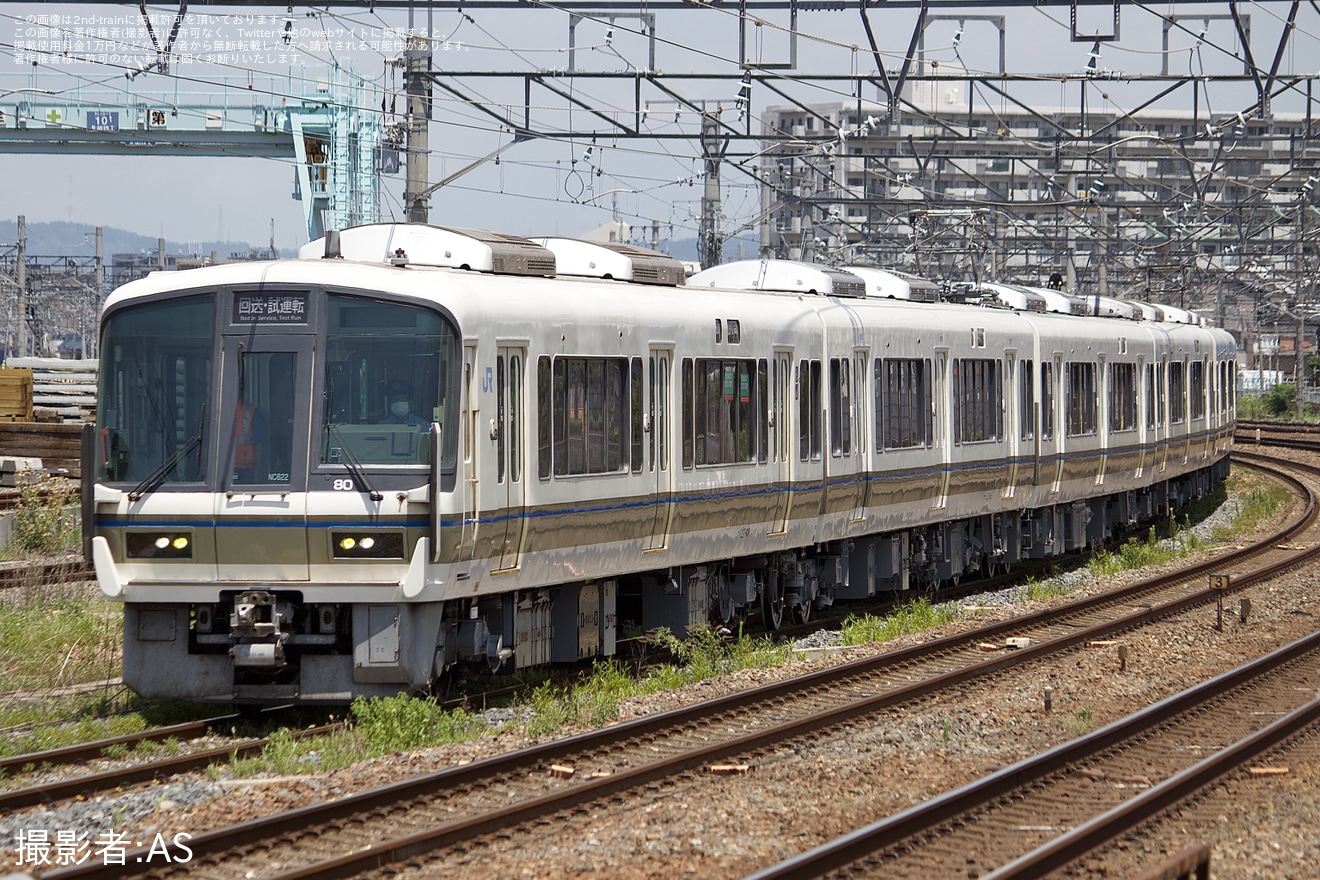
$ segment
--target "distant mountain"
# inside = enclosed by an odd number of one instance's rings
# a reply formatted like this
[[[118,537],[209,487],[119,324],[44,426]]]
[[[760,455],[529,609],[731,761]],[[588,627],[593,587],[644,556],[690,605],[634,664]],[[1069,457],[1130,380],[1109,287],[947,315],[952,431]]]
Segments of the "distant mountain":
[[[55,222],[26,223],[27,253],[31,256],[60,256],[87,257],[95,254],[95,225],[55,220]],[[115,254],[138,253],[156,253],[159,239],[112,227],[102,227],[102,253],[107,260]],[[214,241],[176,242],[166,239],[165,253],[206,256],[213,252],[223,259],[236,253],[245,254],[255,248],[247,242],[224,242]],[[17,224],[15,220],[0,220],[0,249],[9,250],[17,241]],[[291,250],[284,250],[280,255],[292,257],[297,255]]]

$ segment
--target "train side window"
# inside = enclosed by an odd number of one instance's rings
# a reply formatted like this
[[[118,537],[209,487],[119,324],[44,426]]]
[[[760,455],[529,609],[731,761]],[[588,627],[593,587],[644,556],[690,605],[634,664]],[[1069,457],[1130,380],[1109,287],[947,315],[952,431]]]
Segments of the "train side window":
[[[1186,365],[1182,362],[1170,362],[1166,372],[1168,388],[1169,412],[1169,420],[1171,424],[1182,424],[1186,419]]]
[[[1095,434],[1097,425],[1097,409],[1096,364],[1087,362],[1071,362],[1066,365],[1066,382],[1065,401],[1067,408],[1067,428],[1068,436],[1081,436]]]
[[[639,356],[631,359],[631,384],[629,398],[630,403],[631,447],[631,470],[635,473],[642,471],[644,454],[643,427],[643,376],[642,361]]]
[[[1145,370],[1145,424],[1148,429],[1154,429],[1157,425],[1157,411],[1155,387],[1155,364],[1147,364]]]
[[[823,424],[821,401],[821,362],[817,360],[804,360],[799,361],[798,377],[799,421],[799,454],[802,461],[819,460],[821,456]]]
[[[553,470],[556,477],[626,471],[629,445],[625,445],[627,414],[628,360],[624,358],[563,357],[554,359],[552,389]]]
[[[681,363],[681,396],[682,420],[681,425],[682,447],[682,468],[687,469],[692,468],[694,460],[693,439],[695,432],[693,413],[694,407],[692,370],[693,372],[693,362],[691,358],[684,358]]]
[[[955,443],[967,443],[1002,440],[1003,435],[1003,406],[1002,363],[996,359],[968,359],[955,359],[953,366],[953,414]]]
[[[834,457],[842,457],[851,455],[851,401],[849,360],[832,357],[830,361],[830,402],[831,452]]]
[[[551,444],[551,398],[552,394],[551,371],[551,359],[547,356],[542,356],[538,359],[537,372],[537,396],[538,402],[537,421],[538,443],[538,474],[541,479],[549,479],[551,475],[552,449]]]
[[[1040,396],[1040,438],[1044,440],[1052,440],[1054,432],[1055,412],[1054,408],[1055,390],[1053,364],[1046,362],[1042,362],[1041,367]]]
[[[749,359],[698,359],[694,362],[693,379],[693,437],[694,459],[696,466],[751,462],[763,452],[765,430],[762,417],[764,407],[760,401],[761,385],[756,378],[756,361]]]
[[[1206,414],[1206,394],[1205,367],[1204,362],[1199,360],[1189,363],[1189,385],[1188,396],[1191,419],[1203,419]]]
[[[1036,403],[1035,396],[1035,387],[1034,360],[1027,359],[1022,361],[1019,366],[1019,412],[1020,440],[1029,440],[1034,438],[1036,421],[1035,410]]]
[[[496,407],[497,483],[503,483],[505,479],[506,465],[506,436],[508,432],[506,422],[508,414],[506,408],[506,370],[505,359],[503,355],[497,355],[496,362],[496,380],[497,386]]]
[[[1110,363],[1109,368],[1109,427],[1111,431],[1125,431],[1134,430],[1137,426],[1137,396],[1135,372],[1136,365],[1129,363]]]
[[[874,361],[876,451],[881,451],[931,446],[933,425],[930,360],[926,359],[888,359]]]
[[[759,463],[766,463],[768,459],[770,442],[769,433],[769,381],[768,362],[765,358],[758,360],[757,369],[757,398],[759,405],[757,411],[757,420],[758,426],[757,459]]]

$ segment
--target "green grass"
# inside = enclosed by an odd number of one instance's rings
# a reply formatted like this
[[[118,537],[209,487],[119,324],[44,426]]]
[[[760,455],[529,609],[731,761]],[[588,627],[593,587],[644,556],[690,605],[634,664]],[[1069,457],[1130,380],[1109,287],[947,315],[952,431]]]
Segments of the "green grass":
[[[927,599],[923,598],[907,603],[883,617],[849,615],[843,623],[841,629],[842,645],[850,646],[890,641],[901,636],[918,633],[962,618],[962,613],[956,605],[950,602],[933,607]]]
[[[117,677],[120,673],[122,626],[122,607],[101,597],[75,598],[48,598],[36,596],[21,604],[7,602],[0,605],[0,669],[6,670],[1,688],[7,691],[65,687],[86,682]],[[14,722],[6,722],[0,714],[0,727]]]
[[[43,476],[35,482],[23,482],[20,487],[18,504],[14,511],[10,541],[0,554],[0,558],[18,559],[76,551],[81,544],[81,521],[75,501],[77,484],[68,478]]]

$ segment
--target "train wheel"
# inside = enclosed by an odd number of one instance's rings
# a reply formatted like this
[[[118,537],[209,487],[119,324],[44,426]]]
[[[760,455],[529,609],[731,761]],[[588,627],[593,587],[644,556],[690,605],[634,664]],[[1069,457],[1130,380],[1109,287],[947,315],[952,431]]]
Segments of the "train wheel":
[[[767,578],[766,583],[761,592],[761,598],[763,622],[767,631],[777,631],[782,627],[785,606],[777,572],[772,571]]]
[[[726,595],[721,595],[718,601],[718,611],[720,621],[726,626],[731,624],[738,617],[737,608],[731,598]]]
[[[794,620],[799,624],[806,624],[810,618],[812,609],[812,605],[810,601],[793,606],[792,611]]]

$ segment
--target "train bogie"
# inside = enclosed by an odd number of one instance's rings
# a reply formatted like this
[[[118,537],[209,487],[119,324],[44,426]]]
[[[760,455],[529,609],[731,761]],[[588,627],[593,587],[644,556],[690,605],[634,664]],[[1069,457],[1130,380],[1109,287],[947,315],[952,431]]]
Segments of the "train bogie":
[[[427,689],[454,669],[509,670],[613,655],[619,638],[663,627],[680,636],[701,625],[758,616],[771,629],[837,602],[894,591],[922,591],[1116,538],[1204,494],[1223,478],[1233,415],[1231,339],[1221,331],[1181,324],[871,299],[839,273],[763,272],[801,289],[745,291],[638,283],[676,277],[660,259],[621,252],[595,262],[560,242],[563,261],[532,242],[410,225],[355,229],[304,259],[155,275],[113,294],[104,313],[101,416],[84,468],[92,554],[103,591],[125,602],[125,681],[145,694],[242,701],[330,701]],[[633,281],[617,280],[621,257],[635,261]]]

